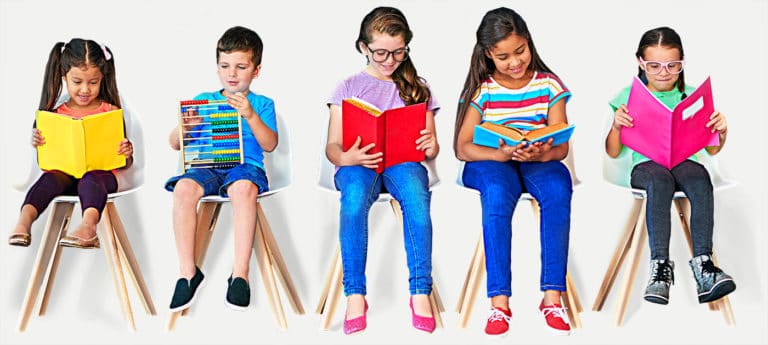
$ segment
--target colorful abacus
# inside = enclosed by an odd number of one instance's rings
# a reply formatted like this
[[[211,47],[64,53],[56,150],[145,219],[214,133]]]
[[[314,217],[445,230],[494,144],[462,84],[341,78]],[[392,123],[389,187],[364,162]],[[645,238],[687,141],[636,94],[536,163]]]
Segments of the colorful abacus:
[[[179,103],[180,148],[183,171],[194,168],[215,168],[224,169],[233,167],[244,162],[241,132],[241,124],[238,113],[226,101],[208,100],[186,100]],[[185,124],[185,119],[191,119],[200,117],[201,122],[191,121]]]

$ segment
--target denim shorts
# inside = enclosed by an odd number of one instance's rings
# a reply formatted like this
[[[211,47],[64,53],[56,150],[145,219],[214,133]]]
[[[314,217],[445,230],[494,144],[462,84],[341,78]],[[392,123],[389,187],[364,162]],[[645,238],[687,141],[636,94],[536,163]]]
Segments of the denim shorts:
[[[268,182],[266,174],[262,168],[249,164],[240,164],[234,167],[226,169],[204,168],[189,169],[182,175],[171,177],[165,184],[165,189],[169,191],[173,191],[176,184],[180,179],[186,178],[191,179],[198,183],[204,189],[204,196],[215,195],[219,195],[223,197],[227,197],[227,187],[234,182],[241,180],[246,180],[255,184],[258,188],[259,194],[261,194],[268,191]]]

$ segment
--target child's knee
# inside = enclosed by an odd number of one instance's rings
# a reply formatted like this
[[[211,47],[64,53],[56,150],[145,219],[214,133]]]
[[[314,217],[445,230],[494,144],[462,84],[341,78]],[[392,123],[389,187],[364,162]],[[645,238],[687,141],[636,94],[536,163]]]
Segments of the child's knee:
[[[244,180],[239,180],[231,184],[227,189],[227,194],[231,199],[244,200],[256,200],[259,193],[259,189],[257,185],[250,181]]]
[[[173,195],[176,201],[197,202],[203,195],[203,189],[198,183],[191,179],[184,178],[179,180],[174,187]]]

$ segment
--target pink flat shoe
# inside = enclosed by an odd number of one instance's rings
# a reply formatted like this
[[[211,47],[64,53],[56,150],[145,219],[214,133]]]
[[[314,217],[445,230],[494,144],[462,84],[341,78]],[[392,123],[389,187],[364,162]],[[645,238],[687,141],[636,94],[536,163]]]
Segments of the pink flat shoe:
[[[367,301],[365,301],[365,305],[364,314],[356,318],[347,320],[347,319],[344,320],[343,329],[344,334],[348,335],[360,332],[366,329],[367,325],[366,314],[367,314],[368,306]]]
[[[418,330],[426,332],[431,333],[435,330],[436,326],[434,315],[430,317],[427,317],[416,315],[413,308],[412,297],[408,303],[412,313],[412,326]]]

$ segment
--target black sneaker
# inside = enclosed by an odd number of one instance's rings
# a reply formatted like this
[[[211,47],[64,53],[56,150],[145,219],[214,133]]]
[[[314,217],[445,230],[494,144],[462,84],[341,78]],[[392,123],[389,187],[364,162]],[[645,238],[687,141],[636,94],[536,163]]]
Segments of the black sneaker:
[[[189,281],[185,278],[181,278],[177,280],[176,285],[170,306],[170,312],[176,312],[181,311],[188,308],[194,301],[196,295],[196,291],[203,281],[204,276],[198,267],[195,267],[195,274]]]
[[[234,278],[231,276],[227,279],[228,287],[226,297],[226,304],[232,309],[240,311],[245,311],[250,303],[250,288],[247,282],[242,278],[238,277]]]
[[[735,290],[736,286],[731,276],[730,276],[714,265],[709,255],[701,255],[690,259],[689,264],[692,270],[697,286],[698,297],[699,303],[705,303],[717,300],[727,295]]]
[[[669,294],[670,286],[674,284],[674,275],[673,271],[674,267],[674,262],[670,260],[651,260],[650,267],[651,275],[644,294],[644,299],[650,302],[665,305],[669,303]]]

